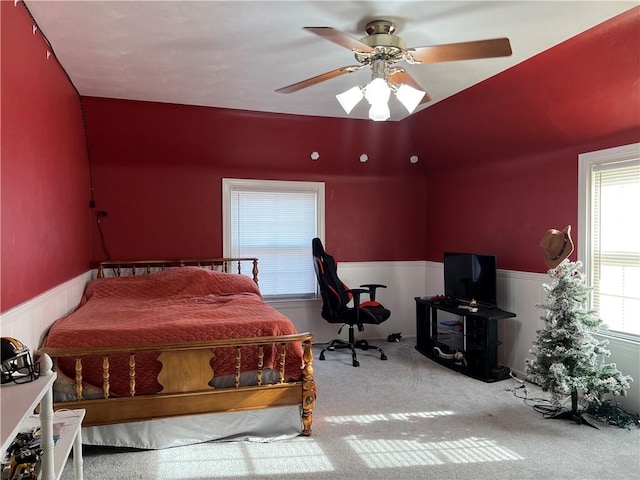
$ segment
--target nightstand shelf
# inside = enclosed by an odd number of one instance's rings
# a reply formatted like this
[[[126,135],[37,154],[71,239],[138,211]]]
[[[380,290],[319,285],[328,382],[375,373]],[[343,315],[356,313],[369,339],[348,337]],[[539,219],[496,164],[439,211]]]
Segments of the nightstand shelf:
[[[84,410],[67,410],[54,413],[52,409],[52,387],[56,377],[56,373],[46,376],[42,376],[35,381],[18,385],[14,384],[5,384],[0,389],[2,455],[6,451],[17,435],[23,429],[40,425],[41,429],[42,441],[41,447],[44,451],[40,480],[58,480],[65,465],[72,448],[74,452],[74,471],[76,480],[82,480],[82,453],[81,424],[85,414]],[[54,443],[53,435],[55,423],[60,430],[58,441]],[[34,410],[40,403],[40,415],[34,415]]]

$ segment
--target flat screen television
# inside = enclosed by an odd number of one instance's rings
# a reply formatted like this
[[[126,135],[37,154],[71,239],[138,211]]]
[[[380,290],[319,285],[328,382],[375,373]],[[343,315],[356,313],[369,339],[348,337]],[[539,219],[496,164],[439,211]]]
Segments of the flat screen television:
[[[496,291],[496,256],[468,253],[444,252],[444,272],[445,296],[454,300],[468,302],[474,300],[483,306],[497,306]]]

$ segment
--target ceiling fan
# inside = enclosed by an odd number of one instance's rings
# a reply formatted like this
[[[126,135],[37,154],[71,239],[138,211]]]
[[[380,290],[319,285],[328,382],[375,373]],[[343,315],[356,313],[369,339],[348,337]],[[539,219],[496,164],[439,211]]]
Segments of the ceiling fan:
[[[512,54],[509,39],[503,38],[408,48],[402,38],[394,34],[395,28],[393,22],[386,20],[373,20],[366,25],[367,36],[357,40],[331,27],[304,27],[304,29],[321,37],[351,50],[359,64],[341,67],[311,78],[277,89],[276,92],[288,94],[343,75],[357,71],[366,66],[372,66],[372,80],[366,87],[356,87],[336,96],[347,113],[364,97],[371,103],[370,118],[376,120],[386,120],[389,116],[387,102],[389,94],[392,90],[410,113],[420,104],[430,101],[429,96],[404,67],[395,65],[401,62],[416,64],[508,56]]]

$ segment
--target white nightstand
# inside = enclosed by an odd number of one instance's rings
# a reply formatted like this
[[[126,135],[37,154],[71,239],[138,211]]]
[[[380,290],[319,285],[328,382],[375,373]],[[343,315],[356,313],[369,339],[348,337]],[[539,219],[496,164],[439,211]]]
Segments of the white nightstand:
[[[54,413],[52,387],[57,375],[53,372],[47,376],[42,376],[35,381],[18,385],[14,384],[5,384],[0,387],[0,401],[1,419],[0,423],[2,447],[2,455],[22,428],[40,424],[42,437],[41,446],[44,452],[42,459],[42,467],[40,478],[44,480],[58,480],[64,467],[72,447],[74,452],[74,471],[76,480],[82,480],[82,449],[81,424],[85,414],[85,410],[62,410]],[[54,446],[53,433],[53,423],[61,425],[60,436]],[[40,411],[39,416],[34,414],[34,410],[40,402]]]

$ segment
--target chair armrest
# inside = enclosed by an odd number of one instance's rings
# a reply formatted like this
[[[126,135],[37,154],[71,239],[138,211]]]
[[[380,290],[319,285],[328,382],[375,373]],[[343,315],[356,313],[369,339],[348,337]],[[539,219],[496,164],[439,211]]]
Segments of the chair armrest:
[[[346,289],[345,291],[353,296],[354,307],[358,309],[359,309],[360,302],[360,298],[361,294],[366,293],[364,294],[372,292],[368,289],[358,288],[354,289]]]
[[[360,288],[354,289],[347,289],[344,291],[352,295],[354,306],[356,318],[356,323],[359,331],[364,331],[364,326],[360,320],[360,294],[367,293],[371,294],[371,290],[364,289]]]
[[[367,288],[370,295],[370,297],[371,301],[375,301],[376,291],[377,288],[387,288],[387,286],[382,284],[364,284],[359,286],[362,287]]]

